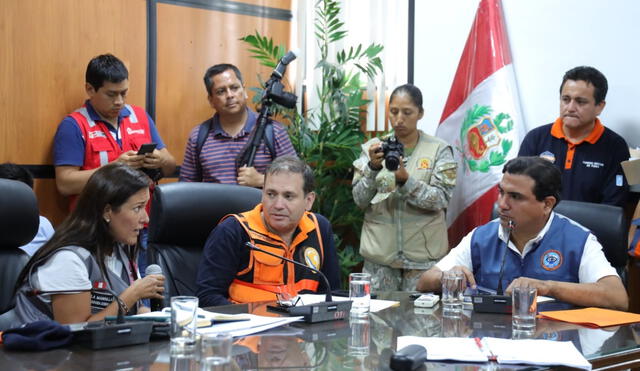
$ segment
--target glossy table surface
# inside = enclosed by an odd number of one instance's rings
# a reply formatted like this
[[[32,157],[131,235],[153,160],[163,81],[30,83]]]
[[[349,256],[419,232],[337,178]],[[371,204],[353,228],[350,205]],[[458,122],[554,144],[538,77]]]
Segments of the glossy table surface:
[[[299,370],[311,369],[324,370],[387,370],[390,356],[396,348],[396,337],[406,335],[440,337],[490,337],[512,338],[511,315],[473,313],[466,311],[458,318],[442,317],[440,304],[431,309],[415,308],[407,293],[383,293],[380,298],[401,301],[398,305],[359,319],[354,318],[311,325],[301,323],[279,328],[257,335],[236,339],[232,350],[233,354],[231,370]],[[93,351],[79,345],[43,352],[20,352],[0,350],[0,370],[100,370],[123,369],[164,370],[199,370],[197,351],[192,353],[171,352],[168,340],[157,340],[142,345]],[[592,362],[595,368],[627,368],[640,367],[640,324],[594,329],[566,323],[538,319],[533,338],[570,341]],[[536,369],[529,366],[502,366],[494,363],[480,364],[466,364],[450,362],[431,362],[426,365],[428,369],[478,370],[483,369]],[[218,312],[234,313],[247,312],[265,314],[265,302],[214,308]]]

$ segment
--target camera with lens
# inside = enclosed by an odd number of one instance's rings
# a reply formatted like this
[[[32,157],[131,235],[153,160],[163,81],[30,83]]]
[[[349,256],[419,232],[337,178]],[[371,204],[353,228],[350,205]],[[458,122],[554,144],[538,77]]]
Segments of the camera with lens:
[[[292,109],[296,107],[297,97],[295,94],[284,91],[284,87],[280,80],[276,80],[271,82],[270,89],[267,90],[265,98],[270,99],[274,102],[278,104],[287,108]]]
[[[399,142],[395,136],[393,136],[383,141],[381,148],[384,154],[385,166],[390,171],[396,171],[399,167],[401,159],[404,155],[404,145],[400,142]]]

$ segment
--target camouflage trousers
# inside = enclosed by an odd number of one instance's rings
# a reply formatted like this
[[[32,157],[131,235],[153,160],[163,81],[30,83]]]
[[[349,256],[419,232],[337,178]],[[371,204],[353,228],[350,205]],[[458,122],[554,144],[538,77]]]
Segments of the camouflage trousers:
[[[363,268],[363,272],[371,274],[371,289],[373,292],[380,291],[416,291],[416,285],[421,275],[426,269],[414,269],[392,268],[388,266],[378,264],[365,260]]]

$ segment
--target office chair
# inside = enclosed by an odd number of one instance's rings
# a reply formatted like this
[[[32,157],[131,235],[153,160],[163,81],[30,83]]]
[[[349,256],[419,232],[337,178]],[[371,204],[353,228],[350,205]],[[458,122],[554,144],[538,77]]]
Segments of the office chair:
[[[259,189],[237,185],[192,182],[178,182],[161,185],[155,188],[151,206],[148,245],[149,264],[158,264],[162,269],[165,279],[165,293],[164,306],[170,306],[169,297],[179,295],[196,295],[196,276],[204,245],[211,231],[226,214],[238,213],[250,210],[260,203],[262,193]]]
[[[609,205],[567,200],[562,200],[556,207],[554,211],[571,219],[591,230],[603,247],[603,252],[608,260],[620,273],[626,265],[628,257],[627,251],[628,225],[624,215],[624,211],[621,207]]]
[[[24,183],[14,180],[0,179],[0,315],[0,330],[4,329],[13,322],[14,292],[14,287],[19,274],[30,258],[28,254],[19,248],[32,240],[38,231],[39,223],[39,212],[36,198],[32,189]]]

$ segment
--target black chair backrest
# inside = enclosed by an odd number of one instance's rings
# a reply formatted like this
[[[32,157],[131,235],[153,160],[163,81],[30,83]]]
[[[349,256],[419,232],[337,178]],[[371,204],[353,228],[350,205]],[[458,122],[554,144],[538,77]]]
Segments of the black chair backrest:
[[[0,179],[0,314],[14,307],[13,292],[18,275],[29,260],[29,255],[19,248],[32,240],[38,231],[39,225],[39,212],[36,198],[32,189],[24,183],[14,180]]]
[[[158,264],[162,268],[166,281],[165,306],[169,306],[168,297],[179,295],[196,295],[196,276],[204,245],[211,231],[225,215],[252,210],[261,200],[262,193],[259,189],[235,185],[212,183],[200,183],[178,182],[161,185],[155,188],[151,208],[148,245],[149,264]]]
[[[608,205],[566,200],[562,200],[556,207],[554,211],[567,217],[577,222],[590,230],[597,238],[603,247],[603,251],[608,260],[614,267],[619,268],[626,266],[628,256],[627,251],[628,225],[625,218],[623,208],[616,206]]]

